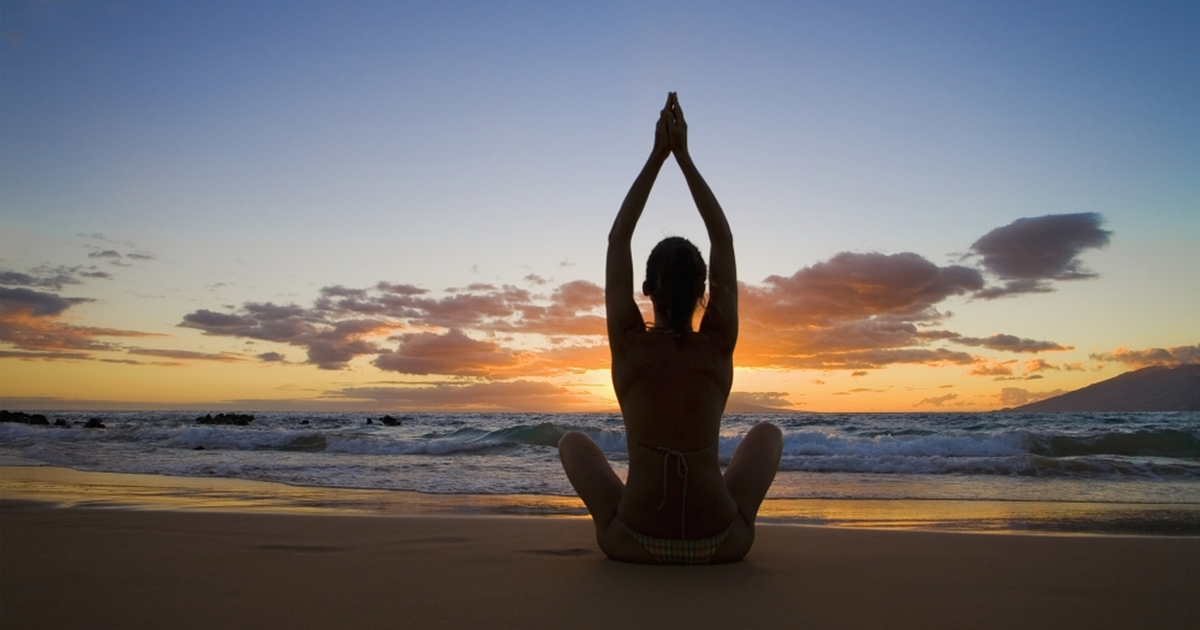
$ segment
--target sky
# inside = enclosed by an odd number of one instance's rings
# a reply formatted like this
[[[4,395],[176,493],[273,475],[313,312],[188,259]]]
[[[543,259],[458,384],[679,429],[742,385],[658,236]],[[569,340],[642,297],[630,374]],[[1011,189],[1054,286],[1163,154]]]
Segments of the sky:
[[[1031,402],[1147,366],[1200,362],[1200,6],[1193,2],[622,2],[600,3],[500,2],[70,2],[6,0],[0,4],[0,403],[11,409],[477,410],[549,412],[615,410],[603,324],[603,261],[610,222],[652,146],[654,123],[668,91],[677,91],[689,124],[691,154],[728,215],[737,250],[741,328],[729,411],[766,408],[802,411],[985,411]],[[636,268],[659,238],[679,235],[708,250],[705,231],[673,158],[664,167],[633,240]]]

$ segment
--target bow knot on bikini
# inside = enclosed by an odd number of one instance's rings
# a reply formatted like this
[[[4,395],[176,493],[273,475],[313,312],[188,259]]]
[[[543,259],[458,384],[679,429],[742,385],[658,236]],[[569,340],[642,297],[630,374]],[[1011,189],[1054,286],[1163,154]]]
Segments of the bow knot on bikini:
[[[684,452],[660,446],[655,449],[663,455],[663,491],[661,500],[657,510],[660,511],[665,507],[669,491],[668,475],[669,461],[672,457],[676,457],[676,475],[682,479],[682,489],[680,513],[680,537],[684,539],[686,512],[685,505],[687,493],[688,466]]]

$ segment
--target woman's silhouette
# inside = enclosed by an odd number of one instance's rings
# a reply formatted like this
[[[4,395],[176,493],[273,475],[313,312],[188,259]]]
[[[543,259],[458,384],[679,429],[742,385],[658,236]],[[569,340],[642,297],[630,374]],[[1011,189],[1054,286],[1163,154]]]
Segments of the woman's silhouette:
[[[613,385],[623,414],[630,462],[626,484],[614,473],[601,450],[584,433],[570,432],[558,444],[565,473],[594,518],[599,546],[609,558],[633,562],[679,564],[732,562],[742,559],[753,544],[755,515],[774,477],[781,456],[781,433],[773,424],[759,423],[746,434],[723,475],[717,462],[720,422],[733,380],[732,358],[738,331],[736,268],[732,236],[721,207],[689,157],[685,119],[675,94],[671,93],[657,123],[653,151],[623,202],[609,236],[606,279],[607,330],[612,356]],[[659,242],[649,257],[643,293],[652,299],[655,322],[647,326],[634,300],[630,240],[661,166],[673,152],[707,229],[711,244],[708,300],[697,332],[692,329],[693,318],[705,292],[705,264],[696,246],[676,236]]]

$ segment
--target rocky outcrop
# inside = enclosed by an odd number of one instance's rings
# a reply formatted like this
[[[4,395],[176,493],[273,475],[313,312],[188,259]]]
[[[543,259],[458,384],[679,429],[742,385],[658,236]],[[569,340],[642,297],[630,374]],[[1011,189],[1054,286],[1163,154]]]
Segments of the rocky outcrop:
[[[197,418],[196,423],[204,425],[225,425],[246,426],[255,419],[253,415],[247,414],[227,413],[219,413],[215,416],[208,414]]]
[[[29,414],[22,412],[10,412],[6,410],[0,410],[0,423],[11,422],[32,425],[48,426],[49,422],[45,415],[39,414]]]

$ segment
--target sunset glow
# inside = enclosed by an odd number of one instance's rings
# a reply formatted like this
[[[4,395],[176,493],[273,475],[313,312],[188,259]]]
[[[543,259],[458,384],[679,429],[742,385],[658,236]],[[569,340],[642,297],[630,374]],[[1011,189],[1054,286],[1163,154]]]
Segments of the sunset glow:
[[[651,144],[656,113],[668,89],[677,91],[691,123],[691,151],[728,215],[737,247],[741,325],[730,410],[876,411],[989,410],[1032,402],[1141,367],[1200,362],[1200,121],[1197,116],[1200,14],[1195,6],[1119,7],[969,4],[917,9],[866,4],[624,5],[614,8],[539,8],[477,4],[288,5],[275,11],[236,3],[109,8],[83,3],[5,2],[0,10],[0,401],[8,409],[119,408],[582,411],[615,410],[604,325],[603,262],[609,224]],[[678,171],[665,168],[633,241],[639,267],[658,238],[681,234],[708,251],[703,228]]]

